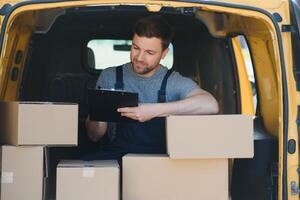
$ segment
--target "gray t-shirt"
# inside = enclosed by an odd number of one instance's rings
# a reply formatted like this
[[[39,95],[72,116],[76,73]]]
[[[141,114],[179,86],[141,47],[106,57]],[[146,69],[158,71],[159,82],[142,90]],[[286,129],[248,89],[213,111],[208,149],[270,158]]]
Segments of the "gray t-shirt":
[[[168,70],[166,66],[161,66],[158,72],[156,72],[153,76],[149,77],[143,77],[139,76],[134,72],[132,68],[131,63],[127,63],[122,66],[123,70],[124,91],[135,92],[139,94],[139,103],[156,103],[158,100],[158,89],[159,91],[164,77]],[[167,81],[166,92],[166,101],[169,102],[175,101],[183,99],[192,91],[200,87],[192,80],[188,78],[184,77],[177,72],[174,71],[170,76]],[[103,70],[97,82],[96,86],[106,89],[113,89],[116,82],[116,67],[111,67]]]
[[[168,70],[168,68],[164,66],[161,66],[158,72],[157,72],[152,76],[147,78],[139,76],[134,72],[132,68],[131,63],[127,63],[122,66],[123,70],[123,75],[124,91],[135,92],[139,94],[139,103],[158,103],[158,91],[159,91],[164,77]],[[174,71],[169,77],[167,81],[166,92],[166,101],[169,102],[175,101],[183,99],[192,91],[200,87],[192,80],[188,78],[184,77],[177,72]],[[96,85],[97,89],[100,85],[100,87],[106,89],[114,89],[116,81],[116,67],[111,67],[104,69],[100,75]],[[113,140],[116,135],[116,124],[111,122],[112,123],[108,123],[108,134],[110,139]]]

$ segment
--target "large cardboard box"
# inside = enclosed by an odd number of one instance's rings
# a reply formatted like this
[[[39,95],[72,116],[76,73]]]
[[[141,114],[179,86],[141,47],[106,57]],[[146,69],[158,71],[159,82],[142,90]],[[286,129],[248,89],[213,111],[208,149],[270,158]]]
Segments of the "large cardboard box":
[[[75,161],[60,161],[57,167],[57,171],[56,200],[94,200],[98,199],[109,200],[119,200],[120,194],[120,185],[119,181],[120,177],[120,171],[119,166],[117,161],[112,161],[108,160],[104,161]]]
[[[175,160],[163,155],[145,155],[129,154],[123,157],[123,200],[204,200],[228,200],[228,159],[199,159]]]
[[[24,147],[6,146],[2,146],[1,149],[1,200],[41,200],[45,198],[45,184],[46,178],[44,168],[45,165],[44,160],[44,148],[40,146],[30,147],[28,146]]]
[[[18,102],[0,102],[0,141],[2,144],[21,145],[53,145],[57,146],[64,145],[77,145],[78,125],[78,104],[49,103]]]
[[[166,122],[167,144],[167,151],[171,159],[185,159],[220,158],[252,158],[254,154],[253,127],[253,121],[252,116],[248,115],[200,115],[198,116],[171,116],[167,117]]]

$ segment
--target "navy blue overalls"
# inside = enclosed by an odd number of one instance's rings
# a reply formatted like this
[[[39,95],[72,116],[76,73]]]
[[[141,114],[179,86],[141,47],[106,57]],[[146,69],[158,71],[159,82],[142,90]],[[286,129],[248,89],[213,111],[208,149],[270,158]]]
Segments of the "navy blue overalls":
[[[155,118],[146,122],[118,122],[116,129],[116,136],[113,142],[109,145],[101,148],[99,152],[93,155],[86,157],[87,160],[96,160],[116,159],[120,161],[123,155],[130,153],[160,154],[166,154],[165,122],[165,117],[161,117],[159,118]],[[172,70],[168,70],[161,84],[160,90],[158,92],[158,102],[166,102],[166,86],[168,78],[172,72]],[[115,89],[119,90],[123,90],[124,86],[123,79],[123,73],[122,66],[116,67],[116,78]]]

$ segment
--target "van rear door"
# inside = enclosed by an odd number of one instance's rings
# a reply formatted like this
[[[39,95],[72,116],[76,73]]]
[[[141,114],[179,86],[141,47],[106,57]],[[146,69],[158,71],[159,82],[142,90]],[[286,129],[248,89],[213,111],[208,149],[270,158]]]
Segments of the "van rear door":
[[[291,25],[284,27],[284,31],[291,32],[292,45],[293,57],[293,67],[294,75],[296,83],[296,87],[298,95],[293,98],[295,98],[299,95],[300,89],[300,36],[299,32],[300,28],[300,2],[296,0],[290,0]],[[289,162],[288,167],[287,165],[288,170],[296,171],[298,175],[297,177],[292,176],[288,176],[288,182],[290,185],[291,195],[298,199],[300,192],[300,165],[299,167],[300,159],[300,148],[299,144],[300,138],[300,103],[298,99],[297,120],[296,119],[297,127],[297,134],[292,134],[294,135],[289,136],[288,143],[288,154],[294,158],[298,157],[298,160],[292,159],[292,162]],[[289,145],[293,143],[295,145]],[[292,155],[297,154],[294,156]]]

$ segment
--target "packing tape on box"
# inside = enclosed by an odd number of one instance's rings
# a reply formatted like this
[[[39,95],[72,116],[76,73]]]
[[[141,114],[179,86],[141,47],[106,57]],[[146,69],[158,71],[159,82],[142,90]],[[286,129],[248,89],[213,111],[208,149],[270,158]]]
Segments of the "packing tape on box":
[[[2,172],[1,179],[1,183],[10,184],[14,183],[13,182],[13,179],[14,173],[12,172]]]
[[[94,167],[84,167],[82,172],[82,176],[86,178],[93,178],[95,175],[95,171]]]

